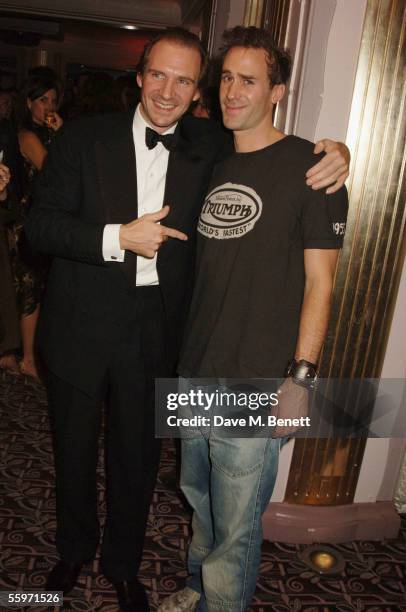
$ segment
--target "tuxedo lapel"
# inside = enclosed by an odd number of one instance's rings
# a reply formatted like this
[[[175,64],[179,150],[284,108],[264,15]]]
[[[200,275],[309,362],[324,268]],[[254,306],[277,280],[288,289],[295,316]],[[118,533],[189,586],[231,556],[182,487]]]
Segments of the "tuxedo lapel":
[[[170,205],[170,212],[163,222],[173,227],[181,226],[191,204],[190,197],[195,197],[196,191],[196,187],[201,167],[202,158],[194,148],[192,143],[182,138],[181,133],[177,139],[177,146],[169,155],[164,197],[164,204]]]
[[[102,198],[105,210],[107,223],[126,223],[137,217],[137,187],[136,162],[132,130],[131,121],[126,121],[119,125],[114,134],[106,135],[95,143],[98,172]]]
[[[136,160],[132,128],[133,114],[126,116],[122,124],[116,127],[114,134],[104,134],[95,144],[96,159],[102,202],[105,212],[106,223],[127,223],[138,217]],[[136,273],[136,255],[130,252],[126,252],[125,262],[119,266],[133,285],[135,281]]]

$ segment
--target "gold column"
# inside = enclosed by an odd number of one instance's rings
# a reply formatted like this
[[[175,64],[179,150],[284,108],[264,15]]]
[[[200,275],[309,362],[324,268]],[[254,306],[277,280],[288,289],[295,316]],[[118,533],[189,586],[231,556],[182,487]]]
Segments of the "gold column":
[[[275,43],[284,47],[284,38],[287,30],[290,5],[291,0],[246,0],[244,20],[244,26],[252,26],[263,27],[272,33]]]
[[[291,0],[268,0],[265,9],[264,13],[263,26],[272,33],[275,43],[279,46],[285,47],[285,35],[288,30],[289,13]]]
[[[331,322],[321,361],[321,375],[330,377],[362,378],[379,377],[381,371],[405,254],[405,225],[406,217],[405,194],[405,48],[406,3],[402,0],[369,0],[366,11],[347,137],[347,143],[352,153],[352,167],[349,181],[350,209],[346,237],[336,276]],[[331,440],[296,440],[285,501],[322,505],[334,505],[352,502],[355,491],[366,440]]]
[[[261,27],[263,23],[264,0],[246,0],[245,12],[244,17],[244,26],[254,26]]]
[[[406,452],[405,454],[402,463],[395,493],[394,500],[395,505],[399,513],[406,513]]]

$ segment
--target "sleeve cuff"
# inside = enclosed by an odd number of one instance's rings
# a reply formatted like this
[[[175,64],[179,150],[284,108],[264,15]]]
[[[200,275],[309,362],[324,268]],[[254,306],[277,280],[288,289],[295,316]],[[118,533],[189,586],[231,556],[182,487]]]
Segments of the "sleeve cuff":
[[[334,240],[330,239],[307,239],[304,244],[304,249],[326,249],[324,250],[333,249],[341,249],[343,246],[343,239],[338,239]]]
[[[124,262],[125,251],[121,249],[120,250],[119,233],[121,225],[119,224],[108,224],[104,226],[103,237],[102,250],[103,256],[104,261]]]

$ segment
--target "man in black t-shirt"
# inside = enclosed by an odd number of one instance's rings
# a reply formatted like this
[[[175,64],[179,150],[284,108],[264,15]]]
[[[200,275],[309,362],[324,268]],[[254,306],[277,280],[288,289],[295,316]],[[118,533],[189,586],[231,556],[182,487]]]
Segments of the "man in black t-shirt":
[[[313,154],[313,144],[294,136],[286,136],[259,150],[239,151],[216,167],[198,224],[197,271],[194,292],[179,371],[184,377],[268,377],[282,377],[289,362],[295,354],[304,288],[306,263],[306,281],[312,263],[318,267],[324,256],[328,262],[328,272],[335,267],[336,252],[342,245],[347,212],[346,190],[342,189],[332,195],[313,191],[304,185],[301,177]],[[308,355],[308,360],[317,361],[320,345]],[[323,340],[325,320],[319,333]]]
[[[272,117],[273,106],[282,98],[290,70],[290,57],[274,46],[266,30],[237,27],[225,34],[220,98],[225,126],[234,132],[235,153],[217,166],[199,220],[196,282],[179,370],[182,377],[215,378],[283,377],[289,364],[288,374],[279,390],[279,414],[293,404],[306,412],[309,387],[316,376],[317,362],[327,329],[334,274],[339,250],[343,244],[348,205],[345,187],[332,195],[315,191],[303,184],[302,177],[313,156],[313,144],[294,136],[286,136],[274,127]],[[193,534],[188,561],[190,577],[187,588],[163,601],[161,612],[192,610],[243,612],[253,596],[259,566],[262,537],[261,518],[271,496],[276,476],[281,437],[290,431],[282,427],[270,437],[225,438],[213,428],[204,431],[197,429],[182,441],[182,488],[193,509]]]

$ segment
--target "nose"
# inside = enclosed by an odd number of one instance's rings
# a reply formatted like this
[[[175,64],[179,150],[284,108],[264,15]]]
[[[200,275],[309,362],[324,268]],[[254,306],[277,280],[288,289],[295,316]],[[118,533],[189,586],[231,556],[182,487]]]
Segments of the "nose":
[[[160,93],[163,98],[168,99],[172,98],[173,94],[173,90],[174,84],[172,80],[173,79],[168,78],[164,80],[161,88]]]
[[[226,91],[226,95],[228,99],[233,99],[238,97],[239,95],[239,88],[237,80],[234,80],[229,83]]]
[[[56,109],[56,105],[54,101],[48,101],[44,104],[45,112],[54,112]]]

